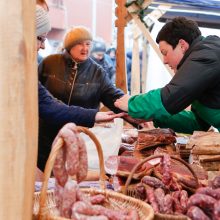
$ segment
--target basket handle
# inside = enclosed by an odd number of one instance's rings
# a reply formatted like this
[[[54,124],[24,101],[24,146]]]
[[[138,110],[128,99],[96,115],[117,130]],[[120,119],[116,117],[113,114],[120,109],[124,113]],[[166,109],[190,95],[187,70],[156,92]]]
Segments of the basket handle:
[[[156,158],[161,158],[164,156],[162,155],[153,155],[151,156],[150,156],[144,159],[134,166],[134,167],[128,177],[126,181],[125,187],[123,188],[122,193],[126,195],[127,195],[128,187],[134,174],[136,171],[138,169],[146,162]],[[196,183],[196,189],[199,186],[198,179],[194,171],[189,165],[188,163],[183,160],[179,158],[174,156],[170,156],[172,160],[173,159],[176,160],[180,162],[185,165],[192,174],[195,179]]]
[[[42,186],[42,190],[41,188],[39,207],[40,207],[39,212],[39,220],[40,220],[43,215],[43,207],[45,206],[47,194],[47,187],[48,183],[54,164],[58,151],[62,148],[64,144],[64,140],[62,138],[58,138],[58,139],[55,144],[51,150],[50,154],[45,167],[44,174],[44,180]],[[102,148],[100,143],[94,134],[87,128],[81,126],[77,126],[76,128],[78,132],[82,132],[89,136],[93,141],[94,142],[98,153],[100,170],[100,177],[99,182],[100,180],[100,185],[101,189],[105,190],[105,181],[106,179],[104,165],[104,158]]]

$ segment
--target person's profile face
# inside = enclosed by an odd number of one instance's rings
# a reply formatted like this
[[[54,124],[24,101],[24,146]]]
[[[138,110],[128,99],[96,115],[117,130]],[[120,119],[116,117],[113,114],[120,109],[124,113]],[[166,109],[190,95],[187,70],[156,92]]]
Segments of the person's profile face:
[[[167,64],[176,74],[177,68],[177,67],[183,57],[184,54],[179,43],[177,45],[173,50],[173,47],[165,41],[160,41],[159,44],[159,48],[163,56],[163,60],[164,64]]]
[[[43,34],[39,36],[37,36],[37,51],[39,51],[41,49],[45,49],[45,44],[47,33]]]
[[[104,56],[104,52],[93,52],[92,55],[95,59],[100,60],[102,60]]]

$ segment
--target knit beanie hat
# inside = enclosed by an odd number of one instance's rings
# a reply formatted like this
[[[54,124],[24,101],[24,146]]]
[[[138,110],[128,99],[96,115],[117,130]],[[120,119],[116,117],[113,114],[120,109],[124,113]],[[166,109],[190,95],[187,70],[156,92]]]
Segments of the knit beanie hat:
[[[99,41],[95,41],[93,42],[93,46],[91,52],[91,53],[96,52],[100,52],[105,53],[106,51],[106,47],[104,42]]]
[[[78,43],[79,43],[85,40],[91,40],[92,42],[92,36],[88,29],[82,26],[77,26],[72,28],[71,28],[66,34],[64,38],[64,48],[68,51],[74,46]]]
[[[40,6],[38,5],[36,5],[36,35],[39,36],[50,31],[51,29],[49,18],[48,12]]]

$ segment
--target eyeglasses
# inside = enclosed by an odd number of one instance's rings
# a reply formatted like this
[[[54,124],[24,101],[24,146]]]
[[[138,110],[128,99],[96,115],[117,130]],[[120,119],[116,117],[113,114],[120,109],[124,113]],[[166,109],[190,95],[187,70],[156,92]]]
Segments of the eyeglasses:
[[[37,40],[39,40],[42,44],[45,43],[46,37],[38,36],[37,35]]]

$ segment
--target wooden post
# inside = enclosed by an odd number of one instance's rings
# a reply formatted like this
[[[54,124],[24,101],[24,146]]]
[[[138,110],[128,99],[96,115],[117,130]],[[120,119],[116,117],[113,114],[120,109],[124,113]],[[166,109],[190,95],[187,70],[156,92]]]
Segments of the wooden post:
[[[133,22],[132,24],[133,34],[133,41],[132,58],[132,63],[131,80],[131,96],[136,95],[140,93],[140,65],[139,48],[139,39],[141,35],[141,33],[139,29],[136,24],[136,23]]]
[[[117,40],[116,59],[116,86],[124,91],[124,93],[127,93],[127,76],[126,72],[125,53],[124,33],[124,29],[127,23],[126,17],[127,15],[127,10],[125,6],[126,0],[115,0],[115,2],[117,6],[115,12],[117,19],[115,22],[115,26],[117,27]]]
[[[38,114],[37,89],[37,74],[36,51],[35,22],[35,1],[22,0],[16,1],[0,1],[0,12],[1,16],[0,23],[1,31],[0,44],[0,123],[0,191],[0,219],[5,220],[30,220],[32,213],[35,168],[37,155]]]
[[[147,91],[146,85],[147,80],[147,76],[148,60],[148,55],[149,45],[146,39],[143,36],[142,43],[142,68],[141,73],[142,77],[141,82],[141,92],[144,93]]]

